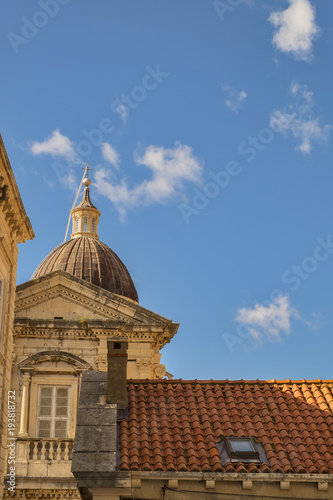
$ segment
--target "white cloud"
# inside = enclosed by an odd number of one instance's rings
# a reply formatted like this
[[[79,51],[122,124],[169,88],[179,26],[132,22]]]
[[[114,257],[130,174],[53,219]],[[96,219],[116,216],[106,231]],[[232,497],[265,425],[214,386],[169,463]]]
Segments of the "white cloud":
[[[117,183],[110,181],[111,171],[103,168],[95,173],[96,187],[98,191],[112,201],[123,217],[127,209],[135,206],[166,203],[177,196],[182,196],[184,185],[185,182],[200,183],[202,176],[202,164],[193,154],[193,150],[189,146],[176,143],[174,148],[166,148],[159,146],[148,146],[142,155],[136,154],[134,156],[137,165],[144,165],[150,170],[152,175],[150,179],[144,180],[139,184],[131,188],[124,179]]]
[[[246,98],[247,97],[247,93],[243,90],[242,91],[238,91],[232,87],[227,85],[222,87],[223,90],[228,93],[228,97],[225,101],[225,105],[230,108],[230,109],[236,113],[238,113],[239,110],[242,103]]]
[[[49,154],[54,157],[63,157],[70,161],[76,161],[76,155],[74,147],[74,143],[66,136],[62,135],[58,128],[51,133],[50,137],[41,142],[33,141],[30,145],[30,150],[34,155],[45,154]]]
[[[311,319],[308,320],[304,319],[303,320],[304,323],[312,330],[318,330],[322,328],[325,321],[325,318],[323,314],[321,313],[311,313]]]
[[[328,124],[320,125],[319,117],[313,117],[314,102],[313,93],[309,92],[306,86],[302,86],[294,81],[291,85],[291,93],[294,98],[294,103],[289,108],[287,112],[280,110],[274,111],[270,116],[270,125],[272,129],[280,133],[286,138],[291,134],[298,143],[295,148],[305,154],[310,153],[314,143],[323,143],[328,141],[332,126]]]
[[[284,295],[277,298],[267,306],[257,304],[252,308],[241,308],[238,310],[235,320],[246,326],[253,338],[258,341],[263,341],[264,339],[273,340],[281,340],[281,333],[289,334],[291,330],[291,326],[290,321],[292,317],[298,318],[299,314],[297,310],[292,308],[288,296]]]
[[[101,143],[102,151],[103,158],[113,165],[117,168],[118,168],[119,162],[120,161],[119,156],[115,148],[108,143],[104,142],[105,143]]]
[[[55,187],[55,183],[51,181],[47,178],[45,177],[47,176],[43,176],[43,180],[50,189],[53,189]]]
[[[74,170],[72,169],[71,168],[68,172],[61,177],[59,179],[63,186],[70,189],[75,192],[77,191],[79,184],[76,179]]]
[[[121,102],[119,101],[116,106],[115,111],[120,117],[122,121],[123,125],[125,125],[126,124],[129,111],[127,106],[126,106]]]
[[[320,30],[315,21],[315,10],[310,1],[311,0],[289,0],[290,5],[286,10],[271,13],[269,20],[277,29],[273,36],[273,43],[276,47],[283,52],[293,54],[296,59],[307,61],[311,60],[312,50],[312,43],[315,37],[319,35]]]
[[[130,186],[125,178],[117,180],[114,172],[107,168],[101,168],[95,172],[95,186],[99,193],[103,195],[113,202],[123,218],[128,209],[137,206],[149,205],[155,203],[163,204],[177,197],[184,197],[185,182],[198,184],[202,181],[203,164],[194,155],[191,147],[177,143],[173,148],[167,148],[152,145],[148,146],[142,154],[134,153],[134,161],[138,166],[143,165],[150,171],[150,176],[134,186]],[[61,134],[59,130],[54,130],[50,137],[41,142],[34,141],[30,146],[30,151],[34,154],[48,154],[54,157],[65,157],[66,165],[56,160],[52,162],[52,166],[56,176],[63,186],[75,190],[77,189],[74,165],[79,161],[75,155],[75,143],[65,136]],[[116,149],[108,143],[104,142],[101,146],[102,157],[119,170],[120,159]]]

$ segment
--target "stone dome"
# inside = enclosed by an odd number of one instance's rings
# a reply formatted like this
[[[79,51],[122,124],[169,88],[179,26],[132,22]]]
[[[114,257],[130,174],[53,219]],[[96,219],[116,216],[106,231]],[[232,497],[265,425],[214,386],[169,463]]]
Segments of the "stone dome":
[[[97,229],[101,212],[91,203],[89,186],[91,182],[88,175],[89,169],[87,164],[85,171],[86,177],[81,181],[85,187],[82,200],[71,212],[73,227],[71,239],[54,248],[37,268],[31,279],[38,278],[57,270],[61,270],[69,273],[90,283],[119,295],[127,297],[138,302],[138,295],[131,277],[126,267],[115,253],[105,244],[99,241]]]
[[[137,292],[131,277],[126,267],[115,253],[105,244],[95,238],[80,236],[63,243],[50,252],[49,254],[36,269],[31,279],[35,279],[57,270],[62,270],[95,285],[119,295],[127,297],[138,302],[138,297]]]

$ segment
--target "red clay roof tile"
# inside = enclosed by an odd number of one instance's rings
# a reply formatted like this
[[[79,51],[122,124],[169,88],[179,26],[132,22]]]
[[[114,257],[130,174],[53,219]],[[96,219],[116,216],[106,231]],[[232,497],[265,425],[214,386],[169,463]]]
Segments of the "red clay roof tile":
[[[152,470],[197,471],[297,473],[333,473],[333,386],[332,382],[310,381],[201,381],[162,380],[158,381],[129,381],[129,421],[122,420],[120,424],[120,470]],[[264,446],[270,465],[263,463],[226,463],[223,467],[216,445],[221,436],[253,437]]]

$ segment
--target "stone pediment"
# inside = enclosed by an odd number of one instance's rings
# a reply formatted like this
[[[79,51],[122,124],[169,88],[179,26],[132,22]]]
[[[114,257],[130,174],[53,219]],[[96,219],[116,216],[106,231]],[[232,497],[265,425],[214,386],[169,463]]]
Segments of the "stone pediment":
[[[170,326],[172,321],[144,308],[134,301],[128,298],[120,296],[89,283],[66,272],[58,270],[36,279],[31,280],[18,286],[16,290],[15,318],[23,318],[49,320],[59,319],[82,322],[86,320],[113,321],[128,324]],[[178,325],[173,325],[177,331]]]
[[[72,370],[79,371],[92,370],[92,366],[88,362],[69,352],[56,350],[50,350],[48,351],[39,352],[24,359],[18,364],[18,368],[24,373],[26,372],[30,373],[33,371],[38,371],[38,368],[45,372],[49,370],[58,372],[63,371],[68,367],[68,365],[72,367]]]

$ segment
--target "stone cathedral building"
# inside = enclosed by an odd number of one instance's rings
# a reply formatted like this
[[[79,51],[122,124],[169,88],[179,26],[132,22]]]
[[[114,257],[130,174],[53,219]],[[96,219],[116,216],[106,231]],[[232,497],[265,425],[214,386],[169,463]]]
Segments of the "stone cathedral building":
[[[285,381],[174,380],[160,361],[162,348],[177,333],[178,324],[140,306],[136,289],[128,270],[115,253],[99,240],[98,229],[100,213],[90,199],[90,180],[85,178],[83,199],[72,211],[72,233],[70,239],[53,250],[36,269],[30,281],[19,285],[16,290],[11,387],[17,397],[16,483],[15,491],[5,490],[4,498],[62,500],[68,499],[97,500],[198,500],[204,498],[232,500],[312,499],[329,500],[333,499],[333,381]]]
[[[161,349],[177,333],[178,325],[167,319],[140,306],[136,289],[128,270],[115,253],[99,239],[98,228],[100,213],[91,201],[89,189],[90,180],[86,177],[83,199],[72,212],[73,231],[70,239],[53,250],[38,267],[29,281],[18,286],[16,292],[14,331],[14,360],[11,387],[17,394],[17,410],[18,426],[17,430],[16,493],[7,492],[7,497],[30,499],[40,498],[61,500],[71,498],[80,498],[71,469],[71,465],[78,399],[83,371],[107,371],[107,342],[109,338],[128,341],[128,354],[127,377],[138,379],[160,379],[166,375],[166,367],[160,363]]]

